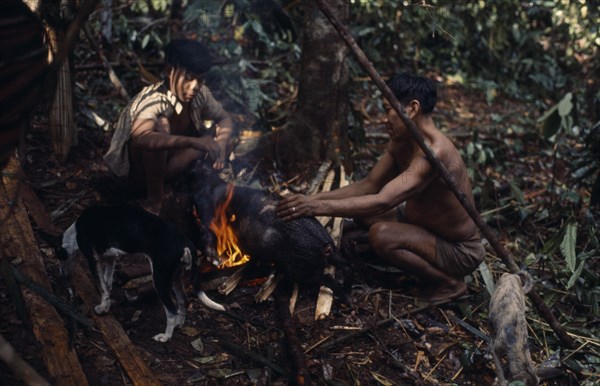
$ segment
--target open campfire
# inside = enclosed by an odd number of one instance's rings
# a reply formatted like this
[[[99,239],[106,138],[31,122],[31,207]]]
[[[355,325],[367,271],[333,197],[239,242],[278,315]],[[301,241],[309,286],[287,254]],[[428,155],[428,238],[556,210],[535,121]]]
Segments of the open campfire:
[[[264,271],[266,279],[255,297],[256,302],[261,302],[269,298],[278,285],[284,285],[289,288],[292,295],[290,310],[293,311],[293,305],[298,285],[309,289],[320,290],[320,297],[314,319],[320,319],[329,314],[333,293],[342,295],[341,286],[335,277],[335,267],[342,268],[338,273],[343,273],[346,268],[332,239],[323,226],[315,218],[302,218],[287,222],[281,221],[274,212],[279,197],[267,192],[224,182],[212,168],[198,163],[193,172],[193,197],[194,213],[201,241],[199,250],[202,255],[218,269],[241,267],[218,287],[222,294],[229,294],[243,278]]]
[[[208,228],[215,234],[217,243],[216,248],[218,255],[218,260],[212,261],[219,269],[235,267],[249,262],[250,256],[244,253],[240,248],[238,244],[238,239],[230,224],[236,221],[235,213],[227,217],[227,210],[232,197],[234,188],[232,184],[229,184],[224,202],[216,207],[213,220]],[[200,224],[198,215],[194,207],[193,213],[199,226]]]

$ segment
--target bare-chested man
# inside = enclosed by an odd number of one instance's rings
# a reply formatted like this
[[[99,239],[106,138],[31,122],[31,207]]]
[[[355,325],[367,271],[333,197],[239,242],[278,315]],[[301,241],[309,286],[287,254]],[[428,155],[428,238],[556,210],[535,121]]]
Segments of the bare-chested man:
[[[378,161],[366,178],[339,189],[310,196],[294,195],[284,198],[278,206],[278,214],[286,220],[304,216],[323,215],[354,218],[369,227],[369,242],[373,249],[383,260],[400,269],[421,278],[425,287],[420,295],[432,303],[461,296],[467,289],[463,277],[476,269],[483,259],[485,254],[477,227],[449,188],[430,163],[397,114],[386,101],[384,105],[386,112],[384,121],[390,136],[390,140],[383,155]],[[458,186],[473,204],[471,184],[463,160],[451,141],[437,129],[431,115],[436,103],[436,89],[433,81],[425,77],[408,74],[396,74],[387,83],[402,106],[406,115],[416,123],[430,148],[456,179]]]
[[[109,149],[104,158],[111,169],[119,176],[128,176],[133,183],[146,189],[147,198],[142,207],[151,212],[159,214],[164,194],[164,181],[182,173],[191,162],[208,155],[212,161],[214,168],[221,169],[226,161],[233,125],[230,116],[214,98],[204,82],[203,75],[211,68],[211,57],[206,47],[197,41],[178,39],[170,42],[165,49],[166,79],[143,89],[126,107],[119,118]],[[203,122],[209,120],[216,123],[216,136],[208,135]]]

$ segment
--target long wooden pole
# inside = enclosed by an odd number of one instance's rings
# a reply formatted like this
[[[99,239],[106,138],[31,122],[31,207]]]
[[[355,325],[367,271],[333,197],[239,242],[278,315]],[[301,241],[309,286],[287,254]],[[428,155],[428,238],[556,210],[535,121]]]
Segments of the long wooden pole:
[[[483,220],[477,211],[467,198],[466,194],[460,190],[455,179],[449,172],[445,166],[436,156],[431,149],[425,142],[424,138],[414,122],[403,113],[400,103],[380,76],[345,26],[339,21],[325,0],[315,0],[322,11],[343,39],[348,45],[359,62],[364,68],[409,130],[413,138],[425,153],[429,161],[440,174],[470,216],[490,243],[500,258],[512,273],[518,272],[519,268],[512,258],[504,248],[492,230]],[[536,291],[532,289],[528,295],[540,315],[545,319],[564,345],[571,348],[575,346],[575,342],[561,325]]]

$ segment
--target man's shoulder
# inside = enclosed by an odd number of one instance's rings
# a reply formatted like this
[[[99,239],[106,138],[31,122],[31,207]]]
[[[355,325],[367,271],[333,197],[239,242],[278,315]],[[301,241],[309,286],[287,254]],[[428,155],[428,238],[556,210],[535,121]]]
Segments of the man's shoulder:
[[[127,109],[131,115],[149,109],[154,110],[158,107],[161,111],[166,109],[173,104],[176,100],[174,96],[171,96],[169,90],[164,85],[163,82],[152,84],[145,87],[131,100]]]
[[[150,96],[154,96],[158,98],[168,98],[168,90],[165,86],[163,81],[148,85],[138,92],[134,98],[134,100],[139,100],[143,98],[146,98]]]

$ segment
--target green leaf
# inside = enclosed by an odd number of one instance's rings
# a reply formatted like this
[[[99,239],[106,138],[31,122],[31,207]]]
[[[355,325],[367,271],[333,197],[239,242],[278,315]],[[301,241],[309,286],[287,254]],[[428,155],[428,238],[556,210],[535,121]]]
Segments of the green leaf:
[[[523,193],[513,182],[509,182],[510,187],[512,192],[513,197],[522,205],[526,204],[525,203],[525,198]]]
[[[577,231],[577,224],[571,222],[567,224],[564,237],[560,245],[560,249],[562,254],[566,261],[567,265],[571,272],[575,272],[576,260],[576,255],[575,250]]]
[[[495,287],[493,276],[484,260],[479,266],[478,268],[484,282],[487,291],[490,296],[493,294]]]
[[[561,117],[565,117],[565,116],[569,115],[572,110],[573,106],[572,99],[572,93],[569,92],[564,96],[558,104],[558,112]]]
[[[547,255],[551,255],[555,253],[555,252],[559,247],[561,241],[564,236],[563,230],[561,230],[553,235],[549,240],[545,242],[541,250],[542,254]]]
[[[371,374],[376,381],[380,384],[386,386],[392,386],[395,384],[394,383],[382,375],[379,374],[375,372],[371,372]]]
[[[562,121],[560,116],[558,112],[557,105],[552,110],[551,114],[544,120],[543,128],[543,132],[544,138],[548,139],[557,133],[561,126]]]
[[[473,155],[475,151],[475,147],[473,143],[471,142],[470,141],[467,145],[467,155],[469,156]]]
[[[141,43],[141,45],[142,49],[146,47],[149,41],[150,37],[150,35],[148,34],[146,35],[145,35]]]
[[[571,130],[571,129],[573,126],[573,120],[572,116],[568,115],[566,116],[562,116],[561,119],[561,128],[563,128],[566,130]]]
[[[566,289],[570,289],[575,284],[577,280],[580,276],[584,266],[585,260],[582,260],[579,265],[575,271],[571,276],[568,282]]]
[[[536,122],[543,122],[543,136],[547,139],[557,133],[560,128],[570,129],[572,125],[572,118],[569,116],[573,108],[572,97],[572,93],[569,92],[555,105],[545,112]]]

